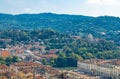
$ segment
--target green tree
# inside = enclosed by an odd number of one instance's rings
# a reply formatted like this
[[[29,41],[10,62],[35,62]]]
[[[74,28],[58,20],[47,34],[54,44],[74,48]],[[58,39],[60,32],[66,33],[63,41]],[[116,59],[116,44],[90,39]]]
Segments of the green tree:
[[[0,64],[6,64],[4,58],[0,56]]]
[[[12,57],[7,57],[5,60],[7,66],[10,66],[8,65],[12,64]]]
[[[84,47],[85,48],[80,48],[78,49],[79,55],[81,55],[87,53],[87,49]]]
[[[74,53],[73,51],[70,55],[71,58],[75,58],[76,60],[81,61],[83,60],[82,56]]]
[[[65,58],[66,58],[66,57],[65,53],[61,52],[60,52],[58,56],[58,57]]]
[[[13,63],[18,62],[19,62],[19,58],[17,56],[13,56],[12,61]]]
[[[70,47],[66,46],[63,47],[63,48],[67,55],[68,54],[72,52],[72,49]]]
[[[52,65],[52,67],[55,63],[55,59],[54,58],[50,58],[50,65]]]
[[[86,55],[88,59],[93,58],[94,58],[94,55],[91,53],[86,53]]]
[[[43,58],[41,62],[43,65],[47,65],[47,61],[44,59]]]

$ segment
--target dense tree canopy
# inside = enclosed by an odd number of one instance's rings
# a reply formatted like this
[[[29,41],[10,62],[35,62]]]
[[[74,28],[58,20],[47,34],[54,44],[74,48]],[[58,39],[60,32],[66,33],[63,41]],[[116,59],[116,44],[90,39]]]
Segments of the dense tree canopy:
[[[58,51],[57,53],[58,57],[57,59],[51,59],[51,64],[55,66],[59,66],[64,67],[70,65],[68,66],[72,66],[68,63],[65,62],[73,61],[71,62],[75,63],[76,60],[80,60],[80,61],[84,59],[99,58],[106,59],[119,58],[120,56],[120,50],[118,49],[120,45],[120,18],[118,17],[107,16],[93,17],[77,15],[61,15],[48,13],[44,13],[42,14],[28,14],[14,15],[4,14],[0,14],[0,46],[1,48],[5,48],[9,47],[9,45],[13,46],[17,44],[26,44],[36,42],[43,42],[43,45],[46,46],[45,50],[56,49],[62,49],[62,51]],[[17,62],[18,60],[15,56],[12,60],[9,56],[7,59],[4,59],[0,58],[0,63],[6,63],[7,65],[11,64],[11,60],[13,62]],[[92,38],[88,38],[88,34],[94,35],[93,36],[93,40]],[[79,36],[80,38],[78,39],[74,39],[73,36]],[[47,64],[45,60],[41,61],[45,64]],[[60,64],[62,63],[67,63],[65,64]],[[93,41],[89,40],[92,39]],[[30,50],[34,50],[34,47],[33,49]]]
[[[20,59],[16,56],[10,57],[10,56],[6,58],[4,58],[0,56],[0,64],[5,64],[9,66],[10,64],[15,63],[20,61]]]
[[[118,50],[117,45],[114,44],[114,42],[109,41],[102,39],[97,39],[97,41],[95,41],[96,38],[94,40],[94,41],[90,41],[90,39],[86,36],[82,37],[78,39],[74,39],[72,35],[68,35],[57,32],[51,29],[43,29],[39,30],[34,30],[32,31],[22,30],[16,31],[18,30],[12,30],[6,31],[8,30],[4,31],[6,30],[2,31],[0,31],[0,38],[3,40],[0,40],[0,47],[2,48],[6,48],[10,46],[10,45],[14,45],[12,46],[19,44],[26,44],[36,42],[44,42],[44,44],[42,45],[46,46],[45,50],[56,49],[62,49],[62,52],[58,52],[57,55],[58,53],[59,57],[61,57],[65,58],[67,55],[67,57],[71,57],[72,54],[72,58],[76,58],[78,60],[94,58],[106,58],[106,57],[105,55],[101,54],[107,52],[107,51],[111,51],[111,54],[112,55],[114,56],[107,57],[108,58],[114,58],[119,56],[115,56],[116,55],[113,51],[112,53],[113,50]],[[99,56],[99,55],[105,56],[105,57],[103,57]],[[34,48],[30,49],[33,50],[34,50]],[[119,55],[119,52],[118,53]]]
[[[94,35],[93,36],[100,38],[104,38],[108,40],[112,40],[114,42],[118,45],[120,45],[120,40],[119,42],[120,36],[120,18],[118,17],[107,16],[93,17],[77,15],[61,15],[49,13],[44,13],[40,14],[26,14],[16,15],[4,14],[0,14],[0,29],[3,30],[8,30],[12,29],[16,30],[35,30],[43,28],[49,28],[53,29],[62,33],[68,33],[70,34],[83,36],[90,33]],[[47,34],[44,34],[44,38],[42,39],[46,38],[46,36]],[[30,38],[28,37],[23,39],[28,39]],[[23,36],[27,34],[23,33]],[[53,34],[54,32],[50,33],[49,34]],[[18,40],[22,40],[23,38],[22,38]],[[34,34],[38,32],[36,30],[36,32]]]

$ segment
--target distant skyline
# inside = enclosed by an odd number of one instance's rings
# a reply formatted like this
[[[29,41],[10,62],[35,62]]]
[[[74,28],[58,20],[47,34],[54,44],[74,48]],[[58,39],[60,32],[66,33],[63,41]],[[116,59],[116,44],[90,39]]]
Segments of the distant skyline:
[[[96,16],[102,16],[106,15],[111,16],[119,16],[120,18],[120,0],[0,0],[0,13],[15,14],[32,13],[49,13],[47,12],[51,13],[64,14],[72,14],[79,15]]]

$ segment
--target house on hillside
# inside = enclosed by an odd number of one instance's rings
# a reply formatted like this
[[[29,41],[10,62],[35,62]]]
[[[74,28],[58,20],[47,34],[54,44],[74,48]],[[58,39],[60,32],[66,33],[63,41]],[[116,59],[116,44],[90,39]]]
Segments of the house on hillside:
[[[4,58],[8,57],[9,55],[10,57],[10,52],[8,50],[4,50],[1,52],[1,56]]]

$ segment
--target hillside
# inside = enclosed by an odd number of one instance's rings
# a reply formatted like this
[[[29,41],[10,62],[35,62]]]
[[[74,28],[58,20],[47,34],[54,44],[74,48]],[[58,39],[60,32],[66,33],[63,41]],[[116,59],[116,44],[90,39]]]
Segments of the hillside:
[[[84,36],[90,33],[95,37],[102,38],[104,38],[108,40],[113,40],[111,41],[115,42],[118,46],[120,41],[117,39],[120,39],[120,18],[117,17],[107,16],[94,17],[78,15],[71,15],[57,14],[47,13],[44,13],[40,14],[24,14],[16,15],[4,14],[0,14],[0,30],[14,29],[31,30],[45,28],[51,28],[62,33],[68,33],[70,34]],[[114,38],[115,37],[117,38]]]
[[[52,57],[51,61],[48,62],[43,60],[40,61],[44,64],[48,64],[52,66],[59,67],[76,67],[77,65],[76,60],[80,60],[80,61],[84,59],[98,58],[103,59],[111,59],[120,58],[120,51],[115,44],[109,41],[102,39],[98,39],[94,38],[92,41],[89,37],[82,37],[76,36],[80,38],[75,38],[75,37],[70,35],[62,34],[51,29],[43,29],[41,30],[35,30],[31,31],[21,30],[8,30],[0,31],[0,49],[3,50],[3,48],[6,49],[10,49],[10,50],[12,53],[13,54],[17,52],[19,55],[18,50],[19,52],[21,51],[23,52],[27,50],[25,49],[32,51],[34,55],[38,56],[40,55],[48,55],[48,58],[50,54],[52,55],[54,54],[56,56],[54,59],[53,55]],[[10,63],[4,60],[0,60],[0,62],[5,63],[8,65],[10,64]],[[46,58],[44,56],[42,57]],[[12,64],[12,61],[11,62]]]

